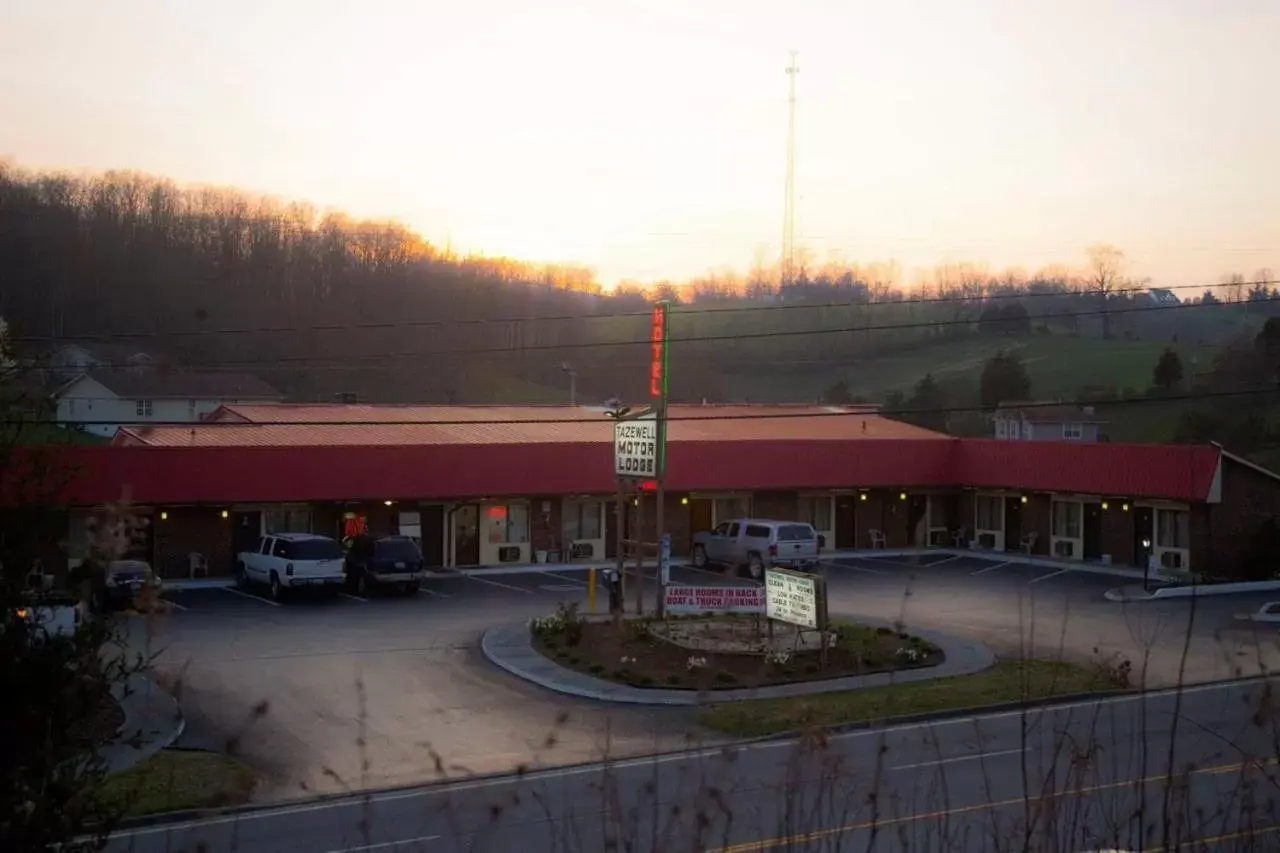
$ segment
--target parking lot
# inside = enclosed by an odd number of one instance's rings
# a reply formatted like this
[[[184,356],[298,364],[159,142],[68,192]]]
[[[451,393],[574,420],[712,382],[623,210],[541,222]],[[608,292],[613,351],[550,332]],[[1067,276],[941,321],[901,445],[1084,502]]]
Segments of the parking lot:
[[[134,644],[158,654],[157,668],[169,681],[181,681],[181,700],[189,723],[184,745],[216,748],[229,739],[270,779],[260,793],[265,799],[409,783],[436,777],[436,754],[449,775],[507,772],[521,765],[564,764],[681,748],[701,739],[688,709],[612,708],[549,693],[492,668],[478,649],[485,628],[546,614],[564,600],[587,602],[587,574],[580,570],[429,578],[420,593],[410,598],[396,592],[366,598],[303,596],[278,604],[259,594],[222,587],[164,593],[173,608],[162,616],[131,620]],[[645,588],[650,603],[656,589],[651,578]],[[608,607],[602,585],[598,608]],[[696,571],[677,570],[677,581]]]
[[[1117,604],[1104,598],[1107,590],[1135,582],[1109,574],[1001,559],[999,555],[964,555],[932,554],[919,557],[858,557],[837,559],[826,571],[831,612],[902,619],[906,624],[952,632],[981,640],[999,654],[1059,655],[1082,662],[1113,654],[1130,659],[1136,674],[1145,667],[1147,684],[1169,685],[1249,674],[1280,663],[1275,628],[1235,620],[1235,613],[1254,611],[1275,593],[1161,599]]]
[[[515,679],[488,664],[478,649],[485,628],[548,613],[561,601],[586,602],[588,573],[581,569],[548,568],[544,571],[429,577],[418,595],[301,597],[278,605],[261,595],[223,587],[165,593],[173,607],[166,615],[133,619],[134,642],[158,652],[157,669],[171,680],[180,680],[188,721],[187,746],[217,746],[233,737],[242,753],[269,778],[260,795],[269,798],[411,783],[436,777],[438,764],[449,775],[502,772],[521,766],[563,764],[673,749],[708,740],[687,709],[609,707],[553,694]],[[1096,648],[1125,655],[1138,670],[1146,658],[1153,682],[1177,682],[1189,627],[1192,640],[1186,654],[1186,680],[1201,680],[1257,670],[1260,657],[1275,666],[1274,629],[1263,625],[1263,638],[1232,615],[1256,607],[1257,595],[1121,604],[1106,601],[1104,591],[1125,582],[1115,577],[1008,562],[992,557],[930,555],[922,557],[843,557],[824,566],[832,615],[886,618],[976,638],[1002,654],[1032,653],[1090,660]],[[673,583],[729,583],[722,573],[675,567]],[[646,601],[652,602],[656,587],[652,577],[645,584]],[[596,608],[608,607],[602,583]]]

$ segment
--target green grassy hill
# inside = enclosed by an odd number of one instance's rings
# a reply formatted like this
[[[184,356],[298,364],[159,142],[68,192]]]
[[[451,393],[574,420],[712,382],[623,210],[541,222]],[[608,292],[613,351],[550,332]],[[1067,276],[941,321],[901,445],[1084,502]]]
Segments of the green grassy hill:
[[[816,400],[831,383],[844,379],[853,393],[871,400],[881,400],[893,390],[908,394],[923,376],[931,372],[938,383],[955,386],[968,383],[975,391],[985,362],[1001,349],[1017,352],[1024,361],[1032,382],[1032,396],[1038,399],[1060,397],[1071,400],[1079,389],[1091,386],[1111,387],[1118,393],[1142,393],[1150,383],[1153,367],[1167,343],[1148,341],[1111,341],[1062,335],[1035,335],[997,339],[987,338],[943,342],[898,353],[882,355],[846,365],[793,364],[781,362],[751,370],[736,371],[725,376],[727,397],[787,401]],[[1174,345],[1189,372],[1194,368],[1202,371],[1212,358],[1212,349],[1186,345]]]

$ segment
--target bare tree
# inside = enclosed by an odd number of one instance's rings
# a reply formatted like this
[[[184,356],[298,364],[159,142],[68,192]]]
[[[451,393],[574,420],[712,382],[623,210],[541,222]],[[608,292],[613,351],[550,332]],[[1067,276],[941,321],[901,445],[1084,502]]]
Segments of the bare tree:
[[[1126,260],[1123,251],[1111,244],[1094,244],[1087,249],[1088,260],[1087,281],[1088,291],[1096,295],[1101,313],[1104,339],[1111,338],[1111,327],[1108,303],[1111,294],[1117,287],[1122,275]]]

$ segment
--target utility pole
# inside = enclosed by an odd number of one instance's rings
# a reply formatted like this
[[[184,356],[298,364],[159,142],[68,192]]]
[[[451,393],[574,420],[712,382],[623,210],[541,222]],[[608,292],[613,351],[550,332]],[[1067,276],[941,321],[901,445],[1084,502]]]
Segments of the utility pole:
[[[562,362],[562,371],[569,377],[570,389],[569,406],[576,406],[576,382],[578,374],[573,366],[567,362]]]
[[[784,216],[780,271],[780,285],[785,286],[791,283],[794,271],[794,249],[795,191],[795,176],[794,172],[796,80],[799,70],[796,61],[797,52],[793,50],[790,54],[790,62],[786,70],[788,77],[788,124],[786,158]]]
[[[651,356],[650,389],[656,428],[655,491],[656,495],[655,534],[657,553],[656,613],[662,618],[665,610],[665,589],[669,581],[670,544],[665,529],[665,501],[668,377],[669,318],[671,302],[664,300],[656,304],[651,322]]]

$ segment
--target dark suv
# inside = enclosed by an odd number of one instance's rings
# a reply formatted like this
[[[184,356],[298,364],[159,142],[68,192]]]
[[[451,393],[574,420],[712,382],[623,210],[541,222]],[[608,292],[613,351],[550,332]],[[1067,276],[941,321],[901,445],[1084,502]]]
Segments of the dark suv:
[[[347,584],[354,594],[364,597],[374,588],[395,585],[407,594],[414,594],[419,590],[424,571],[424,561],[420,551],[413,539],[401,536],[381,537],[359,536],[352,540],[346,556],[345,572]]]

